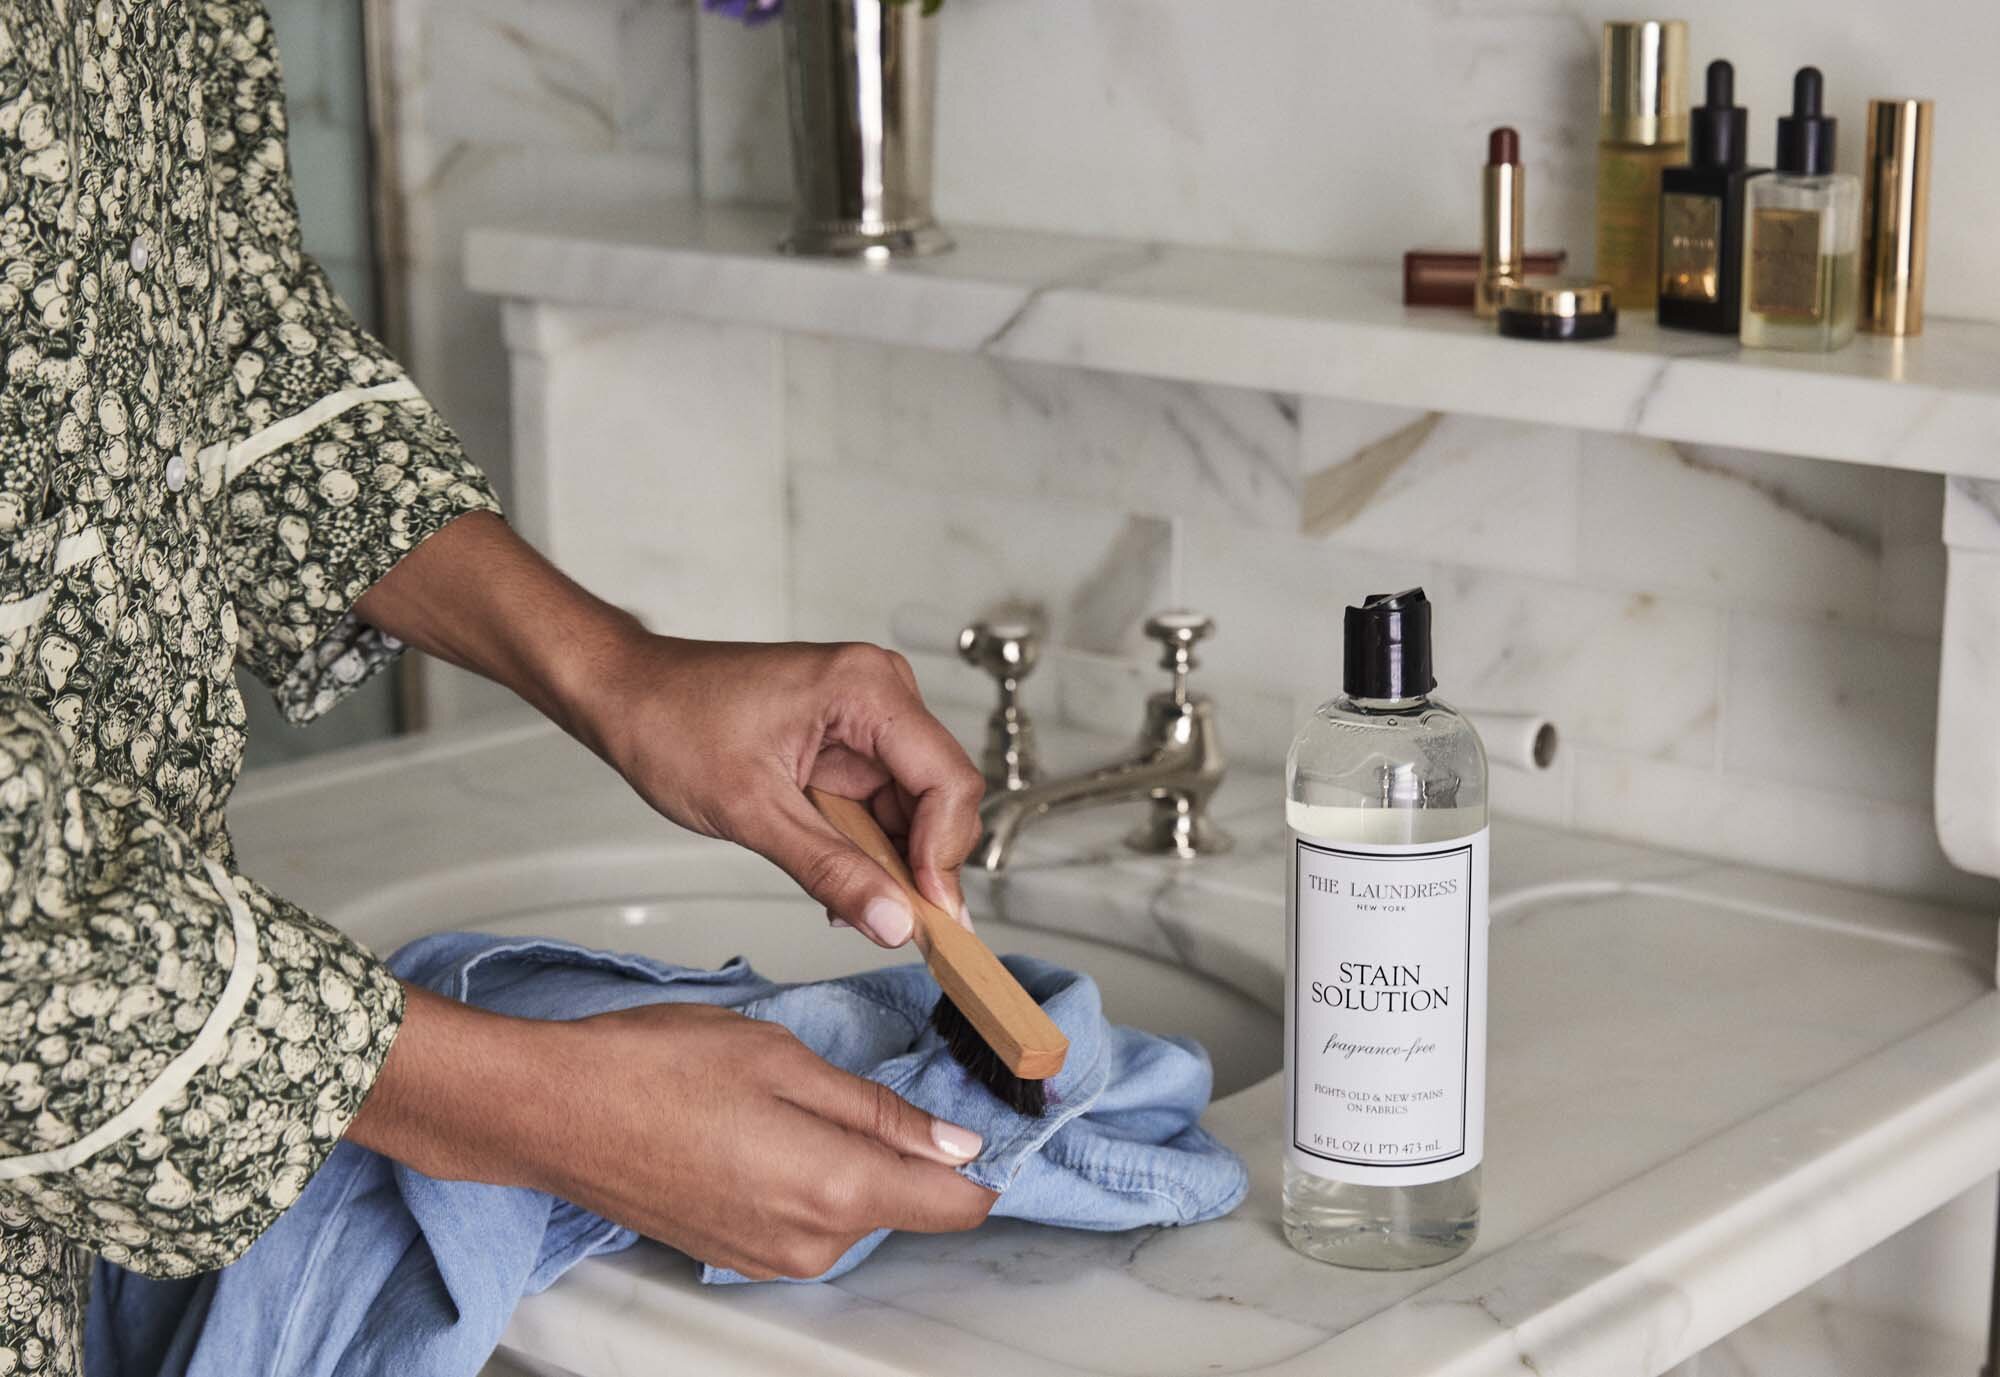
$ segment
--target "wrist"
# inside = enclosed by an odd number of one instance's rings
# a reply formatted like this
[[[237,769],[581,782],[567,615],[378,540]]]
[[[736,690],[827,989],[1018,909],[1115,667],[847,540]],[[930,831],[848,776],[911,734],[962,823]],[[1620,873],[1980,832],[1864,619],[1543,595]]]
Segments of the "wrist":
[[[346,1136],[354,1142],[437,1178],[542,1188],[551,1175],[550,1151],[571,1117],[552,1092],[567,1084],[566,1024],[513,1018],[474,1008],[416,987],[408,987],[404,1017],[383,1067]]]
[[[650,633],[634,615],[600,602],[589,616],[572,623],[563,636],[548,638],[537,678],[542,685],[545,700],[536,704],[552,719],[602,757],[616,764],[618,726],[628,714],[632,686],[645,680],[641,665],[659,638]]]

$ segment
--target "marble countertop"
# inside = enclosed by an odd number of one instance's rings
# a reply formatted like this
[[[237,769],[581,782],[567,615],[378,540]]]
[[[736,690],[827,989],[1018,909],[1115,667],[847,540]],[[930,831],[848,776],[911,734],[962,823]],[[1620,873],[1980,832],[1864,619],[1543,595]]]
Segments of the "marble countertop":
[[[621,210],[555,205],[469,235],[466,272],[474,289],[518,300],[654,312],[1103,370],[1373,402],[1985,478],[2000,477],[2000,325],[1932,318],[1921,337],[1899,340],[1865,336],[1830,356],[1741,349],[1733,338],[1659,329],[1647,314],[1626,315],[1615,339],[1562,345],[1504,339],[1467,311],[1402,307],[1397,269],[1267,253],[1207,249],[1041,232],[952,226],[958,248],[946,255],[882,267],[781,256],[774,247],[784,227],[781,212],[677,202]]]
[[[1483,1229],[1472,1251],[1446,1267],[1387,1275],[1340,1270],[1299,1257],[1278,1234],[1280,1093],[1274,1077],[1216,1103],[1206,1122],[1250,1163],[1252,1195],[1233,1217],[1195,1228],[1098,1235],[996,1221],[969,1235],[897,1238],[836,1285],[700,1289],[685,1258],[651,1245],[587,1264],[520,1308],[505,1348],[584,1377],[657,1371],[978,1374],[1373,1373],[1373,1377],[1658,1374],[2000,1168],[2000,996],[1992,992],[1995,925],[1976,915],[1500,820],[1495,823],[1490,1104]],[[454,920],[435,900],[440,873],[556,874],[541,860],[589,848],[657,853],[681,845],[596,759],[542,725],[510,725],[391,743],[251,776],[239,792],[231,822],[249,871],[381,946]],[[1186,866],[1123,854],[1115,840],[1132,815],[1119,808],[1050,821],[1026,835],[1015,871],[970,893],[975,912],[1077,932],[1180,963],[1273,1005],[1282,991],[1282,820],[1275,777],[1241,770],[1222,790],[1216,814],[1240,839],[1236,853]],[[1067,761],[1095,743],[1049,733],[1048,757]]]

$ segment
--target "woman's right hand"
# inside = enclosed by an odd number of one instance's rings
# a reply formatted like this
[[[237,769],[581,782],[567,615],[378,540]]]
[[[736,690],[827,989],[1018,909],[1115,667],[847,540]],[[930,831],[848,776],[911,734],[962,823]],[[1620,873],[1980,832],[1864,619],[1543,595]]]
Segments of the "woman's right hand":
[[[782,1027],[709,1006],[662,1004],[559,1022],[514,1020],[409,987],[404,1023],[347,1138],[433,1176],[539,1188],[715,1265],[758,1279],[818,1276],[877,1227],[936,1233],[975,1227],[998,1197],[952,1170],[978,1154],[979,1136],[925,1114],[880,1085],[828,1065]]]

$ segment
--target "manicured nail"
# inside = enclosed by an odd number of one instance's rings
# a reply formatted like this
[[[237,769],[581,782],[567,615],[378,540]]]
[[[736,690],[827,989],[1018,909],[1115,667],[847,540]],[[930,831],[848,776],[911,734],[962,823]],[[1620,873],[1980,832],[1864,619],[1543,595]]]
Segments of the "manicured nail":
[[[959,1161],[969,1161],[977,1156],[983,1144],[982,1136],[970,1130],[935,1118],[932,1122],[932,1136],[935,1144],[941,1152]]]
[[[876,940],[886,946],[899,946],[908,941],[914,931],[914,915],[906,903],[892,899],[879,897],[870,901],[863,914],[863,924]]]

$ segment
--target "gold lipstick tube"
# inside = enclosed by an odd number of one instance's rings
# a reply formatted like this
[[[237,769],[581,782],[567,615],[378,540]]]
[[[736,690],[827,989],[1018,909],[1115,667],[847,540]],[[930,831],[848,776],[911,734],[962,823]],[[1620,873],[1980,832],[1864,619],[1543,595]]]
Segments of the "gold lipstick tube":
[[[1482,228],[1480,270],[1475,287],[1475,310],[1480,317],[1495,318],[1503,288],[1523,275],[1524,235],[1523,168],[1520,162],[1518,135],[1511,127],[1495,128],[1489,137],[1489,157],[1482,171]]]

